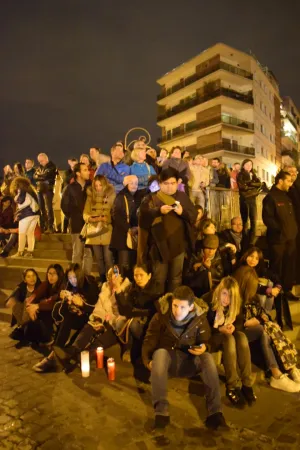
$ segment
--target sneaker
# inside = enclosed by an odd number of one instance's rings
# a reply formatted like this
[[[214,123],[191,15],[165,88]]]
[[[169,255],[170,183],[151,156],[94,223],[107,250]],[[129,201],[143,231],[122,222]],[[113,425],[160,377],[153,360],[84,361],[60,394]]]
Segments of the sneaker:
[[[292,379],[296,384],[300,384],[300,369],[299,369],[296,367],[292,369],[290,373]]]
[[[33,366],[33,369],[35,372],[42,373],[48,372],[54,370],[56,367],[56,363],[55,359],[50,359],[46,357],[41,361]]]
[[[287,374],[283,374],[277,379],[271,376],[270,385],[271,387],[287,392],[300,392],[300,385],[296,383],[292,380],[290,378],[289,379]]]
[[[220,412],[218,412],[209,416],[208,416],[205,422],[206,427],[213,430],[217,430],[219,428],[228,428],[228,426],[222,413]]]
[[[16,254],[12,255],[12,258],[20,258],[24,257],[24,252],[19,252],[19,250]]]
[[[3,258],[7,258],[9,255],[9,253],[5,251],[3,251],[0,253],[0,257]]]
[[[254,402],[255,403],[257,398],[255,395],[252,387],[248,387],[243,385],[241,391],[245,399],[249,406],[252,406]]]
[[[33,258],[33,252],[28,252],[23,256],[26,258]]]
[[[154,427],[157,429],[165,429],[170,423],[170,416],[166,416],[157,414],[156,416],[155,414],[155,420]]]

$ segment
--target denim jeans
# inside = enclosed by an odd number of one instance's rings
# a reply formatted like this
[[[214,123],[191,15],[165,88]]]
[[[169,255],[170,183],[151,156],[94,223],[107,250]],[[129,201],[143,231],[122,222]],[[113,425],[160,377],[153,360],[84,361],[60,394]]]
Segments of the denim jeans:
[[[173,292],[176,287],[181,286],[182,282],[182,275],[184,259],[184,253],[181,253],[169,262],[165,263],[158,261],[153,261],[153,276],[156,281],[160,284],[161,292],[165,292],[165,286],[167,281],[167,292]]]
[[[18,241],[18,233],[14,233],[5,236],[9,236],[9,238],[6,244],[3,248],[3,251],[9,253],[15,246]]]
[[[137,252],[134,250],[120,250],[119,249],[117,258],[118,260],[118,266],[120,270],[121,274],[123,278],[127,277],[130,279],[134,278],[133,277],[133,268],[136,263],[137,256]]]
[[[86,275],[90,275],[90,274],[92,270],[92,258],[91,249],[86,247],[84,242],[80,240],[80,233],[73,234],[75,233],[71,234],[72,242],[72,263],[77,263],[81,265],[83,270]]]
[[[264,330],[264,328],[262,325],[250,326],[252,327],[245,328],[244,332],[248,339],[250,343],[254,341],[259,340],[265,361],[268,369],[274,368],[278,368],[278,364],[271,345],[271,340]]]
[[[168,416],[169,415],[167,395],[167,383],[169,375],[175,377],[191,377],[200,373],[204,384],[206,404],[208,415],[211,415],[221,411],[221,396],[219,383],[219,379],[215,363],[211,354],[206,352],[199,356],[195,356],[179,351],[171,351],[161,348],[154,352],[152,360],[151,380],[152,392],[152,401],[156,414]]]
[[[256,201],[256,197],[251,197],[247,199],[243,198],[245,197],[240,196],[240,211],[243,224],[245,230],[247,227],[248,217],[250,221],[250,243],[254,243],[256,234],[257,209]]]
[[[41,224],[42,228],[49,228],[53,229],[54,225],[53,199],[54,195],[53,190],[49,189],[44,192],[38,192],[38,200],[41,212]]]
[[[109,245],[93,245],[93,251],[98,267],[100,278],[104,277],[106,280],[106,275],[109,269],[113,267],[113,255],[109,248]]]
[[[226,385],[228,389],[232,389],[238,387],[240,378],[243,385],[248,387],[252,387],[251,370],[251,355],[248,340],[245,334],[239,331],[235,331],[233,335],[228,335],[220,333],[214,335],[211,339],[212,352],[222,350],[222,358],[224,366],[226,378]],[[238,374],[238,369],[239,367],[240,376]]]

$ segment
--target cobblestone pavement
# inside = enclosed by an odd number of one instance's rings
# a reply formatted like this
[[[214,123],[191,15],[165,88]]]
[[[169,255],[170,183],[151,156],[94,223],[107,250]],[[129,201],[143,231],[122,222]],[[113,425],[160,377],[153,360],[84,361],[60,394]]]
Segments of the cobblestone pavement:
[[[300,405],[300,394],[286,394],[270,389],[264,381],[256,384],[257,402],[255,406],[242,411],[237,411],[229,407],[224,398],[224,414],[230,426],[230,430],[223,432],[210,432],[204,428],[205,411],[202,386],[199,380],[170,380],[171,425],[164,433],[152,431],[153,417],[149,385],[138,386],[132,375],[132,367],[128,364],[117,363],[117,378],[115,382],[108,381],[104,370],[96,369],[93,362],[91,376],[87,379],[82,378],[79,369],[68,375],[62,372],[45,374],[35,374],[30,367],[40,359],[40,355],[30,348],[15,349],[15,342],[8,338],[9,325],[0,321],[0,449],[85,450],[148,450],[161,448],[186,450],[207,448],[225,450],[275,449],[279,450],[300,449],[299,425]],[[108,354],[114,357],[118,349],[112,349]],[[224,396],[224,385],[222,391]]]

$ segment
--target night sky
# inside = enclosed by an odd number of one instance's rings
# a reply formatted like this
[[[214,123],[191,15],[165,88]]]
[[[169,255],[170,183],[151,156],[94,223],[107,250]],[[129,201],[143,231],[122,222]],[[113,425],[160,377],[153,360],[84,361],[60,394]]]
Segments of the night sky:
[[[160,130],[156,127],[156,95],[160,91],[155,79],[217,42],[223,42],[244,51],[252,50],[260,61],[272,70],[280,83],[281,95],[290,95],[300,109],[300,4],[299,0],[278,3],[267,0],[239,1],[231,0],[145,0],[2,0],[0,10],[0,49],[1,61],[0,84],[0,128],[1,164],[36,156],[41,151],[48,153],[53,161],[62,166],[68,158],[88,151],[90,146],[100,146],[105,153],[117,139],[122,139],[129,128],[140,125],[151,132],[154,146]]]

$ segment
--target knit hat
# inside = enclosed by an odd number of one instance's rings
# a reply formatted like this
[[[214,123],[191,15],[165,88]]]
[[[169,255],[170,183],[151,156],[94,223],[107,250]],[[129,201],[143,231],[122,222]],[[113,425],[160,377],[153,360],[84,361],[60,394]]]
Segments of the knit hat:
[[[214,235],[206,235],[206,236],[203,241],[203,248],[216,249],[219,247],[219,240],[218,236]]]

